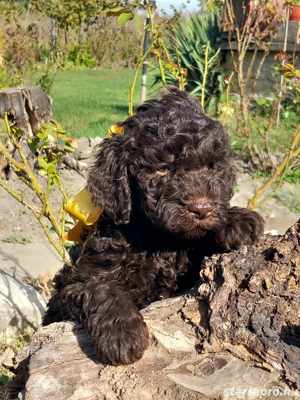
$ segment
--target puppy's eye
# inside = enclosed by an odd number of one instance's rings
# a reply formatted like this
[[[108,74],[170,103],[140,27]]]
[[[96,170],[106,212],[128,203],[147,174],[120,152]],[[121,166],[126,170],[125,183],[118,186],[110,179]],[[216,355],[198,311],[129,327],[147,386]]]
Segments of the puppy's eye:
[[[209,170],[210,169],[213,169],[214,167],[214,163],[212,162],[211,161],[208,165]]]

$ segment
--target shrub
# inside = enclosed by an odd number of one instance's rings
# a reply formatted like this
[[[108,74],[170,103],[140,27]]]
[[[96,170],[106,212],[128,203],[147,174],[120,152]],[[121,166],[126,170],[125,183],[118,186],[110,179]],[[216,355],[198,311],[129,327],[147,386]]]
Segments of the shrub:
[[[37,71],[37,77],[35,80],[35,84],[39,86],[48,94],[50,94],[52,88],[56,77],[57,71],[60,67],[54,64],[46,64],[40,66]]]
[[[68,61],[72,62],[75,66],[83,66],[88,68],[92,68],[95,67],[96,63],[92,53],[91,46],[87,43],[86,43],[82,45],[74,45],[69,52],[68,57]]]
[[[189,92],[199,96],[204,89],[206,96],[206,104],[207,106],[212,97],[216,96],[219,91],[219,80],[221,71],[220,64],[219,50],[216,47],[216,41],[219,35],[219,29],[216,14],[207,13],[183,18],[171,29],[167,35],[167,48],[170,56],[173,62],[186,70],[187,77],[187,83],[185,89]],[[166,72],[166,80],[168,84],[176,85],[176,80],[170,73]],[[207,56],[207,62],[204,60]],[[206,87],[203,88],[203,82]]]
[[[12,74],[7,71],[6,68],[0,66],[0,90],[5,88],[18,86],[18,85],[22,83],[22,79],[21,79],[20,75],[14,73]]]
[[[5,33],[6,38],[6,47],[4,55],[4,61],[7,66],[8,64],[10,68],[20,73],[22,73],[30,66],[34,63],[36,59],[36,55],[34,47],[34,42],[28,37],[28,33],[24,27],[18,24],[8,26]]]
[[[129,67],[134,66],[139,58],[141,53],[141,46],[143,34],[142,23],[138,15],[134,20],[127,23],[126,25],[120,26],[115,19],[104,17],[98,17],[96,22],[88,28],[88,40],[91,46],[93,56],[95,59],[98,66],[110,66],[115,65]]]

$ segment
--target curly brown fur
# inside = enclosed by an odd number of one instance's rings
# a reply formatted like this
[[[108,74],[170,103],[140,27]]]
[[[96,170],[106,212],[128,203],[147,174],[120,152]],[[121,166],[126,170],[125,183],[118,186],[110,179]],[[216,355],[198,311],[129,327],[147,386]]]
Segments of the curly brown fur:
[[[239,247],[243,243],[254,243],[263,232],[263,220],[257,213],[237,207],[229,208],[236,176],[231,161],[228,136],[220,124],[202,113],[197,100],[176,89],[171,89],[161,99],[148,101],[138,108],[135,115],[123,122],[124,135],[104,140],[98,148],[94,165],[89,174],[88,185],[94,204],[104,210],[103,216],[82,247],[80,255],[72,269],[64,268],[56,278],[56,293],[50,303],[44,323],[69,318],[82,322],[88,331],[96,347],[99,360],[113,365],[130,363],[140,358],[148,344],[148,331],[139,310],[155,300],[174,295],[179,291],[193,285],[198,278],[203,258],[214,253]]]

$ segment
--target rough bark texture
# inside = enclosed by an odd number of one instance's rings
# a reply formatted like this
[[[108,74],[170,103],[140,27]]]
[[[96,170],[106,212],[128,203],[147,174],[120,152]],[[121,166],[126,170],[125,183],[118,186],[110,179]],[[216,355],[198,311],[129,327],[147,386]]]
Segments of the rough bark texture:
[[[31,136],[38,131],[41,124],[50,120],[52,116],[52,105],[50,97],[38,87],[22,87],[18,88],[13,88],[0,91],[0,118],[3,118],[6,113],[10,116],[8,117],[15,122],[17,127],[21,129],[25,135]]]
[[[228,351],[215,354],[198,354],[194,347],[198,341],[195,331],[204,315],[196,297],[183,296],[178,298],[167,300],[153,304],[144,311],[144,315],[153,337],[151,345],[141,360],[133,365],[117,367],[104,366],[94,361],[94,351],[89,340],[81,328],[70,323],[56,323],[41,329],[37,332],[30,346],[23,354],[17,377],[10,389],[6,399],[40,400],[42,399],[53,400],[194,400],[219,399],[228,397],[228,391],[236,387],[245,390],[255,387],[259,390],[274,390],[275,387],[285,389],[285,385],[278,380],[280,374],[256,368],[252,362],[246,362],[234,357]]]
[[[42,124],[49,121],[52,117],[52,99],[39,87],[23,87],[6,89],[0,91],[0,120],[6,113],[10,121],[14,122],[15,126],[22,130],[23,134],[21,141],[29,156],[32,157],[27,144],[27,138],[35,135],[39,130]],[[87,162],[83,161],[84,157],[79,151],[72,155],[66,153],[61,160],[61,165],[67,168],[73,169],[81,174],[88,169]],[[0,177],[4,177],[8,179],[10,170],[7,161],[0,154]],[[10,143],[6,143],[7,147],[13,156],[15,154],[15,147]]]
[[[242,248],[238,251],[229,254],[213,257],[206,262],[201,272],[202,283],[199,289],[200,297],[209,304],[209,314],[207,334],[207,338],[204,349],[212,351],[228,350],[244,359],[255,359],[262,362],[266,366],[270,366],[279,371],[283,378],[299,389],[300,385],[300,220],[284,236],[275,238],[267,238],[256,246]]]
[[[23,134],[21,140],[25,149],[27,149],[28,156],[30,155],[30,151],[27,145],[27,138],[32,136],[37,133],[42,123],[47,122],[52,118],[52,102],[50,97],[39,87],[20,87],[1,90],[0,93],[0,119],[4,117],[6,113],[10,121],[14,122],[15,126],[22,130]],[[0,177],[8,179],[10,174],[10,168],[5,158],[0,153]],[[5,143],[8,149],[12,155],[15,155],[15,147],[10,143],[6,141],[6,137],[4,137]]]
[[[207,259],[201,273],[202,284],[188,294],[152,304],[144,310],[143,314],[152,336],[151,345],[141,360],[133,365],[118,367],[103,366],[95,361],[93,348],[81,327],[68,322],[55,324],[42,328],[36,333],[30,346],[20,356],[20,365],[16,379],[10,387],[7,399],[44,400],[173,400],[242,399],[277,399],[292,399],[296,392],[288,392],[299,387],[300,363],[299,338],[300,290],[299,286],[300,250],[300,221],[283,236],[277,239],[268,237],[255,247],[244,247],[238,251]]]

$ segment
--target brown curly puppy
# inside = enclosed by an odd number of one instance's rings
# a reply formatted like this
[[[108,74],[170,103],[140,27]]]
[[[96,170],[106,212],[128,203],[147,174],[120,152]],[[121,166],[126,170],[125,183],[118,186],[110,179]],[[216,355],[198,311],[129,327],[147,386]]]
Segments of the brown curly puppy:
[[[80,255],[72,269],[65,267],[56,278],[56,293],[50,301],[44,324],[70,318],[83,323],[92,338],[100,361],[114,365],[131,363],[139,359],[148,345],[149,337],[147,329],[139,310],[155,300],[176,295],[178,291],[193,285],[198,279],[203,257],[218,252],[236,248],[242,244],[254,243],[263,232],[263,220],[257,213],[241,208],[229,206],[235,180],[235,174],[231,162],[228,136],[220,124],[202,113],[197,100],[172,87],[161,99],[148,101],[138,108],[135,115],[123,122],[124,135],[104,140],[98,148],[95,162],[88,179],[88,188],[92,195],[94,204],[104,209],[103,216],[82,247]]]

